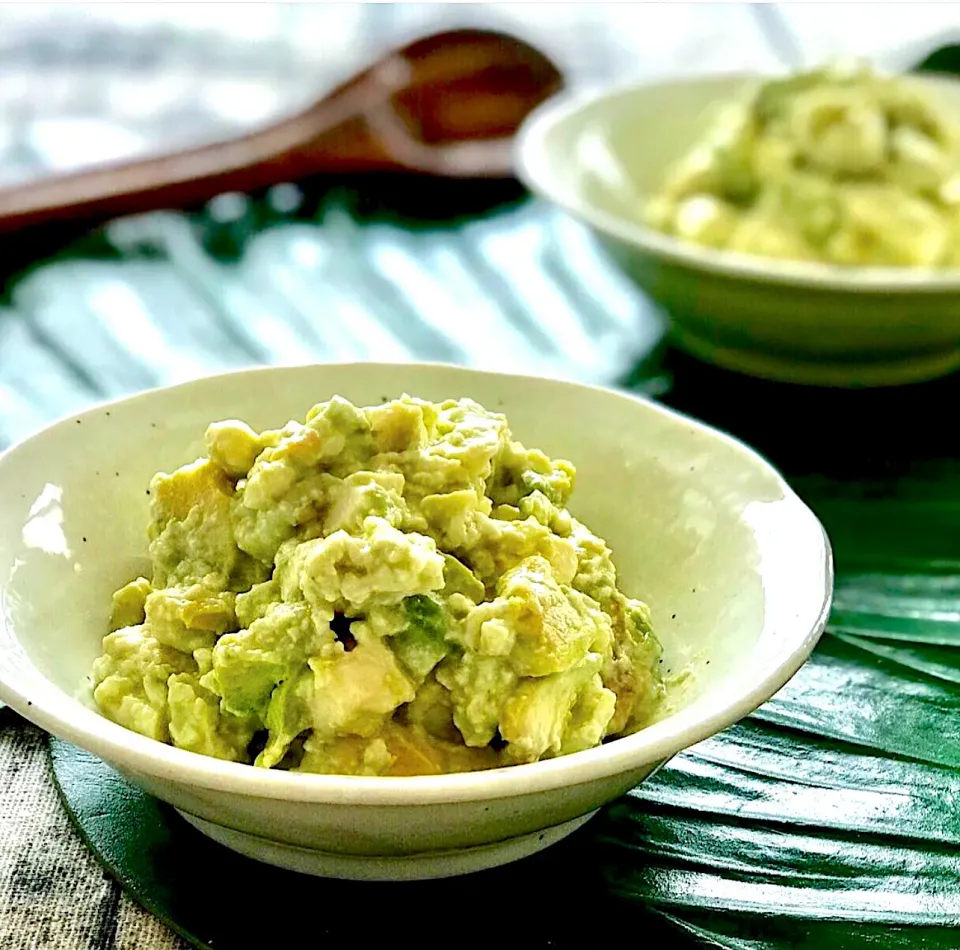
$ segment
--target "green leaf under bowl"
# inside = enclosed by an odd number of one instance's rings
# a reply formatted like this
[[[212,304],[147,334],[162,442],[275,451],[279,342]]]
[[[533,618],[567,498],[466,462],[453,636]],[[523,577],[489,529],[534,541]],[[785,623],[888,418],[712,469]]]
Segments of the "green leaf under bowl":
[[[838,567],[836,606],[829,631],[813,658],[779,694],[747,721],[679,756],[652,781],[610,807],[603,816],[607,884],[622,898],[654,906],[706,944],[736,950],[765,950],[897,947],[931,950],[956,946],[960,915],[960,686],[960,578],[944,568],[959,508],[952,462],[939,470],[888,484],[880,499],[849,484],[822,480],[798,486],[823,519],[835,545]]]
[[[751,718],[675,758],[651,780],[613,804],[570,840],[534,859],[473,878],[398,886],[408,898],[465,896],[477,888],[507,893],[531,872],[553,887],[582,888],[583,898],[615,926],[652,928],[651,911],[665,928],[661,940],[732,950],[876,950],[944,950],[955,947],[960,915],[960,641],[951,625],[960,611],[960,577],[944,572],[940,558],[922,564],[923,538],[934,551],[954,504],[946,497],[932,504],[920,478],[902,481],[882,498],[856,498],[854,490],[820,479],[807,496],[826,519],[840,566],[834,622],[814,657],[780,693]],[[66,802],[93,848],[135,897],[199,946],[237,947],[238,933],[228,915],[197,900],[189,874],[167,881],[156,862],[199,861],[210,869],[241,871],[259,886],[287,890],[296,876],[255,865],[210,844],[160,804],[131,788],[90,757],[55,742],[54,767]],[[312,881],[315,891],[351,904],[370,893],[366,885]],[[523,933],[530,946],[567,946],[562,931],[545,925]],[[881,570],[882,553],[911,550],[911,572]],[[500,913],[505,926],[517,918],[509,907]],[[864,523],[876,529],[865,538]]]
[[[760,384],[672,355],[664,366],[643,366],[630,382],[649,391],[672,375],[667,401],[753,442],[784,470],[825,522],[837,554],[838,588],[830,632],[803,671],[754,717],[684,754],[565,843],[526,863],[473,880],[375,891],[386,911],[469,900],[479,887],[496,895],[498,920],[527,945],[569,946],[570,928],[551,908],[595,909],[614,932],[637,933],[637,939],[742,950],[946,950],[959,945],[960,731],[960,467],[954,449],[958,379],[888,392],[838,394]],[[438,328],[479,363],[467,325],[447,320],[453,302],[520,334],[532,352],[548,322],[553,346],[575,377],[615,382],[624,352],[629,363],[657,337],[647,312],[575,227],[534,202],[437,228],[333,197],[318,211],[238,225],[174,215],[118,222],[103,239],[110,254],[82,245],[9,285],[9,308],[0,313],[0,398],[0,443],[92,400],[168,381],[191,358],[190,370],[211,371],[237,362],[337,358],[358,343],[350,312],[415,357],[433,357]],[[230,895],[213,872],[254,873],[187,827],[179,818],[79,752],[55,743],[55,766],[67,800],[93,849],[136,897],[200,946],[241,947],[260,922],[226,920]],[[295,893],[361,914],[373,894],[362,885],[306,880],[293,889],[288,876],[257,866],[280,900]],[[541,874],[553,889],[549,908],[503,898],[521,892],[530,873]],[[297,920],[306,935],[350,935],[344,921],[307,914]],[[140,347],[118,316],[141,318],[163,345]],[[229,901],[218,909],[209,901],[209,887]],[[206,251],[235,242],[236,254]]]

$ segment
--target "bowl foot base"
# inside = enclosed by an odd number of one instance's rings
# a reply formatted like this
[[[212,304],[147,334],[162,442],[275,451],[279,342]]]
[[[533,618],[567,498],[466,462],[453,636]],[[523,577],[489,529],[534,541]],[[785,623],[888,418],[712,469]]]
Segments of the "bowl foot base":
[[[560,841],[585,824],[596,812],[532,833],[481,846],[448,849],[402,856],[358,856],[328,852],[277,842],[210,822],[179,810],[179,814],[192,826],[213,840],[247,857],[290,870],[322,877],[371,881],[436,879],[476,872],[509,863],[531,855]]]
[[[859,362],[834,360],[813,355],[808,357],[787,353],[764,352],[721,345],[675,325],[672,334],[674,345],[698,358],[724,368],[760,378],[784,382],[819,386],[853,388],[904,385],[937,378],[960,368],[960,348],[931,353],[909,354],[885,360]]]

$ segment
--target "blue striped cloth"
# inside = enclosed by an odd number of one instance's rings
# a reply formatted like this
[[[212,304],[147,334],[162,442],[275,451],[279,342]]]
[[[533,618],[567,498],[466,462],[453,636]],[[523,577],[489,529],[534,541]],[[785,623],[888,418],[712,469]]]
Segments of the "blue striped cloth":
[[[456,224],[411,228],[385,219],[363,220],[338,195],[325,200],[310,222],[280,213],[263,229],[227,239],[237,245],[229,255],[210,253],[209,245],[223,244],[222,233],[253,206],[245,196],[229,195],[216,200],[201,219],[166,212],[116,221],[104,231],[104,255],[59,257],[15,280],[0,316],[0,446],[21,439],[49,421],[90,403],[207,374],[262,363],[368,360],[438,360],[485,368],[547,374],[596,383],[618,383],[660,340],[663,324],[653,308],[614,267],[586,229],[534,200]]]

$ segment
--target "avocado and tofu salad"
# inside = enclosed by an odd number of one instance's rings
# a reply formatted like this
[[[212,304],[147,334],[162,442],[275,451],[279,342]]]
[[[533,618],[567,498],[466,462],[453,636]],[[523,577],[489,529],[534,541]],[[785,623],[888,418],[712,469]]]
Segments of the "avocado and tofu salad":
[[[575,482],[574,466],[514,441],[506,418],[466,398],[436,403],[408,396],[363,409],[338,396],[311,408],[304,420],[258,433],[240,420],[212,423],[205,432],[205,456],[150,481],[149,577],[136,577],[114,594],[109,630],[92,670],[95,703],[106,718],[143,735],[195,753],[261,767],[333,774],[404,776],[470,771],[527,763],[592,748],[607,739],[633,733],[654,719],[665,692],[648,606],[621,593],[609,546],[566,510]]]
[[[861,267],[951,268],[960,266],[960,124],[946,101],[906,77],[880,74],[863,63],[834,63],[824,67],[756,83],[745,96],[725,105],[694,148],[669,170],[658,192],[646,203],[644,218],[652,227],[691,243],[772,258]]]

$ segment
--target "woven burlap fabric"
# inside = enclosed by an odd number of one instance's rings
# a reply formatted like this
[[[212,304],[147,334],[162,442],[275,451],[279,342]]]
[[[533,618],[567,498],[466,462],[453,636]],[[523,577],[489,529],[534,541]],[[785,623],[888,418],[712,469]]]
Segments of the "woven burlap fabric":
[[[101,869],[74,829],[57,796],[47,754],[45,735],[8,710],[0,707],[0,949],[5,950],[187,950],[185,942],[123,894],[118,884]]]

